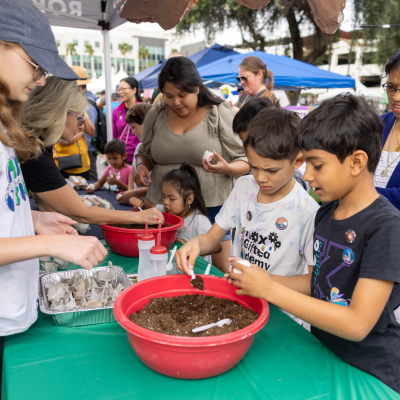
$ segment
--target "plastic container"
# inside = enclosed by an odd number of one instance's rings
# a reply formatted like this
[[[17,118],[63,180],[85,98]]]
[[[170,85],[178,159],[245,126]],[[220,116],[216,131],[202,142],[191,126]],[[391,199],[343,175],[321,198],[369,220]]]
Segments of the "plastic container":
[[[237,262],[245,266],[249,267],[251,266],[249,261],[247,260],[239,259],[241,260],[237,260]],[[233,268],[233,273],[241,274],[242,272],[235,268]]]
[[[157,245],[150,249],[150,274],[152,278],[164,275],[166,275],[166,268],[168,261],[168,251],[166,247],[161,245],[161,232],[157,233]],[[161,226],[159,224],[159,228],[161,231]]]
[[[169,275],[146,280],[136,284],[123,291],[117,298],[114,305],[114,315],[119,323],[127,332],[129,341],[133,349],[142,362],[150,368],[161,374],[180,379],[201,379],[218,375],[234,367],[243,357],[251,346],[256,332],[263,328],[269,318],[269,309],[267,301],[243,295],[239,296],[235,293],[236,287],[227,283],[224,279],[218,277],[202,275],[205,284],[204,291],[200,293],[190,285],[190,278],[185,275]],[[233,300],[246,307],[252,309],[260,315],[254,323],[243,329],[232,333],[207,337],[185,337],[173,336],[155,332],[143,328],[129,320],[129,316],[146,305],[151,298],[180,296],[187,294],[203,294]]]
[[[130,229],[108,226],[110,225],[101,225],[101,227],[105,241],[112,251],[117,254],[129,257],[139,257],[138,240],[139,235],[144,233],[144,229]],[[162,236],[161,241],[161,245],[169,249],[171,248],[176,239],[178,229],[184,224],[184,220],[180,217],[176,215],[165,213],[163,213],[165,219],[165,223],[161,230]],[[149,229],[149,232],[154,234],[158,233],[158,229]]]
[[[146,222],[145,227],[144,234],[139,235],[138,241],[139,257],[138,274],[137,281],[139,282],[143,280],[151,277],[150,260],[150,253],[151,247],[152,249],[155,244],[154,234],[150,233],[149,234],[148,225]]]

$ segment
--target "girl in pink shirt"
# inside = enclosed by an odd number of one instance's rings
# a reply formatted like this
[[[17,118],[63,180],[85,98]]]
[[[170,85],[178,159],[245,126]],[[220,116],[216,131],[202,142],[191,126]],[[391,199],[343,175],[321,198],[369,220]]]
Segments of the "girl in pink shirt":
[[[132,168],[133,167],[126,162],[127,155],[125,143],[118,139],[114,139],[107,143],[105,150],[105,154],[110,165],[107,167],[102,177],[94,185],[94,189],[92,186],[88,186],[85,190],[89,193],[94,193],[95,190],[101,189],[106,182],[110,185],[110,189],[117,192],[128,190],[128,179]]]

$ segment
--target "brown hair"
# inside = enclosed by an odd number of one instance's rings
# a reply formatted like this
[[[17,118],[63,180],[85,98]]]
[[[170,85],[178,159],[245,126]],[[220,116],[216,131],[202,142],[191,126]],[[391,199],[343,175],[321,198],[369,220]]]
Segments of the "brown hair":
[[[144,121],[146,115],[150,110],[152,107],[150,104],[146,103],[142,102],[144,103],[137,103],[129,109],[127,113],[126,112],[125,120],[127,124],[136,123],[139,125],[142,125]]]
[[[250,146],[260,157],[278,160],[288,159],[292,162],[300,151],[297,134],[297,128],[301,120],[298,114],[290,110],[275,108],[266,108],[256,115],[250,123],[247,130],[247,135],[243,145],[245,150]],[[265,128],[267,125],[268,129]]]
[[[257,75],[260,70],[262,71],[263,75],[263,79],[265,83],[268,90],[272,91],[274,84],[274,79],[271,71],[267,69],[266,65],[265,65],[261,59],[255,56],[249,56],[244,59],[239,66],[239,68],[242,68]],[[267,81],[268,78],[268,83]]]
[[[40,140],[34,136],[28,131],[23,128],[20,123],[23,107],[23,103],[9,99],[10,90],[7,84],[0,77],[0,122],[4,128],[4,130],[0,129],[0,141],[6,146],[13,148],[17,154],[20,161],[22,162],[32,158],[38,157],[41,154],[43,147]],[[21,47],[18,43],[0,41],[0,45],[4,45],[7,50],[9,50]]]

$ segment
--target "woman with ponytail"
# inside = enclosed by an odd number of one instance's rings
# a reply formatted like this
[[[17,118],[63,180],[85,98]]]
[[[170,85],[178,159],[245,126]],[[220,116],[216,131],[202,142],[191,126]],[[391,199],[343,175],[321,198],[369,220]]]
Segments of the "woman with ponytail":
[[[229,104],[213,95],[205,86],[193,62],[185,57],[175,57],[167,60],[158,78],[158,85],[165,98],[165,102],[159,102],[149,111],[144,122],[142,145],[136,154],[136,169],[134,180],[139,187],[148,186],[147,198],[154,204],[161,204],[161,188],[164,175],[170,171],[179,167],[182,162],[187,161],[196,170],[209,216],[212,223],[233,188],[236,178],[249,173],[250,169],[239,137],[233,133],[232,126],[234,115]],[[228,270],[231,244],[231,237],[230,233],[223,238],[221,254],[213,257],[213,264],[223,270]],[[213,151],[214,161],[204,160],[203,156],[206,151]]]
[[[243,88],[244,92],[240,97],[237,103],[231,108],[236,112],[245,104],[249,101],[256,98],[263,97],[268,98],[274,102],[278,101],[272,92],[274,81],[271,71],[267,69],[267,67],[259,57],[251,56],[245,58],[239,66],[239,74],[236,78]]]
[[[184,219],[184,225],[178,230],[177,241],[185,243],[198,235],[207,233],[212,226],[208,216],[208,212],[203,198],[199,179],[195,169],[186,163],[182,163],[179,169],[172,170],[164,176],[162,184],[162,204],[154,204],[144,199],[140,199],[132,197],[129,201],[134,210],[139,208],[146,209],[154,207],[161,211],[179,216]],[[208,254],[215,254],[220,252],[223,247],[219,243],[214,250]],[[201,255],[205,260],[211,263],[211,255]]]
[[[128,77],[121,80],[119,85],[118,92],[121,99],[121,104],[114,109],[112,114],[113,134],[113,139],[119,139],[125,143],[127,151],[127,157],[126,161],[128,164],[132,164],[136,148],[140,141],[133,133],[131,127],[126,122],[125,117],[129,109],[138,103],[143,101],[139,93],[139,85],[137,80],[132,77]]]

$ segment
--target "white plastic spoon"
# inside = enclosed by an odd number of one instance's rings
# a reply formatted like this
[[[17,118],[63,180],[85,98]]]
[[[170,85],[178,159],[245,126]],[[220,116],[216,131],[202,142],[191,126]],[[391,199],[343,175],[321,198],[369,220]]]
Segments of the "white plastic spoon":
[[[172,261],[174,257],[177,250],[177,246],[175,246],[172,251],[171,256],[168,263],[167,262],[166,270],[169,271],[173,269],[173,266]]]
[[[192,329],[192,332],[195,333],[201,332],[212,328],[216,326],[220,327],[220,328],[227,324],[228,325],[232,323],[231,319],[224,319],[217,322],[218,323],[213,323],[196,328]]]
[[[211,263],[209,264],[208,265],[205,271],[205,275],[209,275],[211,267],[212,266]]]

